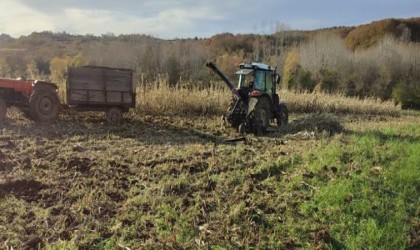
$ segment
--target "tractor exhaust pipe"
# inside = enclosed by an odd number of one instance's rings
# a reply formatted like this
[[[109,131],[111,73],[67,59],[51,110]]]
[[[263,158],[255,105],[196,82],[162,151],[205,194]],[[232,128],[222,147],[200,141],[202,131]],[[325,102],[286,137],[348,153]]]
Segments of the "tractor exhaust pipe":
[[[207,62],[205,66],[213,70],[226,84],[229,88],[233,94],[237,99],[242,99],[242,98],[239,94],[237,90],[234,86],[227,78],[217,67],[213,62]]]

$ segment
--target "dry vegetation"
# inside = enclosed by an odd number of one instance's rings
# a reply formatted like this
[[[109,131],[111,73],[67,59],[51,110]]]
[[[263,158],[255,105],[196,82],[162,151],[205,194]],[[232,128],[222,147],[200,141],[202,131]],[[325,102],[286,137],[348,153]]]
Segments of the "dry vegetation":
[[[346,114],[369,115],[380,115],[399,116],[401,113],[401,105],[397,105],[391,101],[382,101],[376,98],[365,98],[363,99],[347,97],[345,95],[337,94],[313,93],[298,93],[291,91],[282,91],[280,94],[283,98],[292,112],[303,113],[323,113]]]
[[[168,85],[164,78],[159,81],[140,86],[137,91],[138,103],[138,109],[153,114],[180,115],[219,115],[226,111],[229,102],[231,98],[228,88],[223,86],[223,83],[212,84],[212,86],[205,87],[196,85],[186,86],[181,85],[174,87]],[[292,91],[282,90],[279,94],[281,100],[287,103],[288,107],[292,113],[319,113],[348,114],[373,116],[378,115],[399,116],[401,112],[401,105],[397,105],[391,101],[384,101],[374,98],[368,98],[362,99],[347,97],[341,94],[309,93],[304,92],[302,93]]]
[[[313,92],[342,93],[347,96],[368,97],[376,97],[382,100],[393,100],[402,104],[407,107],[417,107],[420,97],[420,86],[418,82],[419,76],[420,44],[402,42],[391,36],[384,36],[376,45],[364,50],[354,52],[346,49],[343,40],[337,36],[326,33],[320,33],[308,42],[288,52],[285,62],[283,85],[290,89]]]
[[[228,91],[222,86],[215,84],[211,86],[187,85],[170,86],[165,78],[161,78],[153,83],[140,83],[137,89],[138,110],[141,112],[145,112],[157,115],[161,114],[170,115],[211,115],[222,114],[227,108],[231,97]]]

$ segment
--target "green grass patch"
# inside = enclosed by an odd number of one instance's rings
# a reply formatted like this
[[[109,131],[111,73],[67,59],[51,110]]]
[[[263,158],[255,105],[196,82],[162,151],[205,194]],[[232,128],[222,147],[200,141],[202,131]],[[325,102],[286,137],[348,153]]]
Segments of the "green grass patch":
[[[410,245],[409,232],[411,219],[419,216],[418,212],[420,185],[420,141],[418,137],[420,130],[411,126],[389,129],[382,131],[369,131],[365,133],[350,135],[349,141],[344,145],[340,144],[341,149],[341,158],[337,151],[337,145],[328,146],[314,154],[327,157],[325,161],[317,164],[331,164],[331,161],[339,163],[334,176],[317,190],[314,197],[314,205],[319,211],[318,215],[323,222],[328,224],[331,236],[344,247],[351,249],[407,249]],[[408,130],[412,132],[411,137],[399,134]],[[326,180],[317,180],[314,185],[319,184]],[[332,243],[329,245],[333,248],[340,246]]]

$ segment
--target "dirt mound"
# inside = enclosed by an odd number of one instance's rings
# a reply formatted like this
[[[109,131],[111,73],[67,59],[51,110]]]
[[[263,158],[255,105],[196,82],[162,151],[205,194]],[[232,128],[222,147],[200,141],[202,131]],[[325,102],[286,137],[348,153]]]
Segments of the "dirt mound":
[[[4,158],[2,159],[0,159],[0,172],[5,172],[10,171],[14,168],[16,164],[11,161],[10,160],[5,158],[6,156],[0,152],[0,158]]]
[[[62,166],[67,170],[72,170],[77,171],[81,173],[87,173],[90,169],[92,165],[93,164],[91,159],[87,158],[79,158],[75,157],[77,158],[72,158],[68,160],[62,160],[61,165]]]
[[[48,186],[38,181],[22,179],[23,180],[16,180],[3,183],[0,183],[0,199],[6,196],[7,195],[13,195],[26,201],[34,201],[38,200],[39,196],[39,192],[43,189],[47,188]]]

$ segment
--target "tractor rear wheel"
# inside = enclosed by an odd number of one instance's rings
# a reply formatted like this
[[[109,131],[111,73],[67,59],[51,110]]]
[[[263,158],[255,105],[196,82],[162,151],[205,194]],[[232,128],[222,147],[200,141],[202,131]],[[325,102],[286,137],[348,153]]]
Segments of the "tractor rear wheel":
[[[260,135],[265,132],[269,126],[270,116],[271,112],[269,99],[265,97],[260,97],[258,100],[257,104],[256,104],[253,112],[251,121],[254,132],[256,135]]]
[[[116,107],[111,107],[107,112],[107,120],[109,124],[114,125],[118,125],[120,122],[122,118],[122,110],[120,108]]]
[[[5,102],[1,97],[0,99],[0,124],[1,124],[5,121],[7,110],[7,106]]]
[[[58,96],[55,89],[43,88],[35,90],[30,99],[29,104],[29,113],[32,119],[36,121],[43,122],[47,122],[56,119],[58,115],[59,111],[59,104],[60,104]]]

